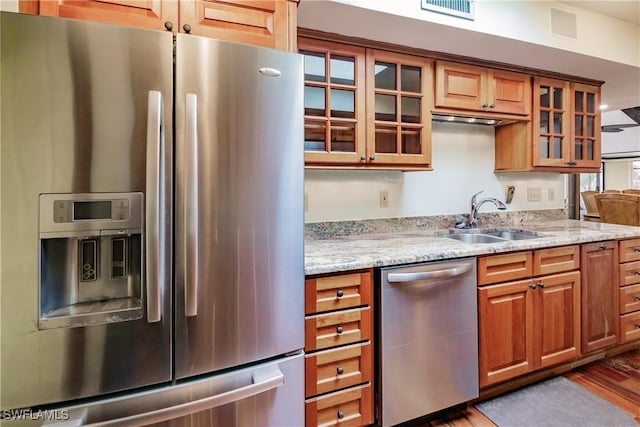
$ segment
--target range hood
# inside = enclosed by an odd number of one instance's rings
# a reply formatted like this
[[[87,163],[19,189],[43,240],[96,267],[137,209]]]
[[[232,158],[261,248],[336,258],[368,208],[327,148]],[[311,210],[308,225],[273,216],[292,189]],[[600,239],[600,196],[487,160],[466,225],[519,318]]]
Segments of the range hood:
[[[454,114],[436,113],[432,113],[432,121],[436,122],[451,123],[458,123],[478,125],[493,126],[498,126],[506,124],[515,122],[517,120],[494,119],[496,118],[479,117],[467,116]]]

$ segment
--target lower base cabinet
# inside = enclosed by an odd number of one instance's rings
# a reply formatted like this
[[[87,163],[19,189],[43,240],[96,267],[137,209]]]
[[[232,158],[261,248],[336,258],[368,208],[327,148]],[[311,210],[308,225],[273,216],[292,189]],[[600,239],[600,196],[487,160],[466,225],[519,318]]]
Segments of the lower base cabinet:
[[[373,381],[373,329],[372,270],[310,277],[305,282],[305,354],[305,423],[307,427],[318,426],[359,426],[372,424],[374,420]]]
[[[618,272],[619,296],[620,330],[619,336],[620,342],[625,342],[640,339],[640,239],[626,239],[618,242],[618,255],[619,259]]]

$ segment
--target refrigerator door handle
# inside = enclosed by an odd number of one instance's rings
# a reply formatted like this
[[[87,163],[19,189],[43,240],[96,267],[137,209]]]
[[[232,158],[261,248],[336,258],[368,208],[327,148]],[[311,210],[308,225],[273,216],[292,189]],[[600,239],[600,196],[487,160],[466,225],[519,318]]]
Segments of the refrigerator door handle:
[[[121,418],[89,424],[87,425],[92,427],[113,426],[149,425],[212,409],[227,404],[243,400],[269,391],[278,388],[284,384],[284,375],[277,365],[273,365],[255,371],[252,376],[253,380],[251,384],[200,399],[143,413],[133,415]]]
[[[185,244],[185,261],[184,276],[185,288],[185,317],[192,317],[197,315],[197,298],[199,273],[198,256],[198,196],[199,192],[198,185],[198,145],[197,122],[197,94],[186,93],[185,117],[185,156],[186,160],[185,175],[186,175],[184,192],[185,196],[184,210]]]
[[[166,249],[166,240],[163,229],[165,223],[164,212],[165,183],[164,158],[163,102],[161,92],[152,90],[148,94],[147,140],[146,165],[146,235],[145,239],[146,251],[146,291],[147,321],[151,323],[161,321],[161,289],[166,283],[165,259]]]

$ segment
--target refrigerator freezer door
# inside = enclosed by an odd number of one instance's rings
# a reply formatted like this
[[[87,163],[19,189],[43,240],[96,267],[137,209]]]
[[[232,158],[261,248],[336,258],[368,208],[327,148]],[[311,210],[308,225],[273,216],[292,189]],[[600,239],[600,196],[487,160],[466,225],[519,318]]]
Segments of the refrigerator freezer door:
[[[176,376],[180,378],[253,362],[303,348],[303,177],[303,81],[302,58],[296,54],[186,35],[178,33],[176,52],[176,352]]]
[[[172,34],[71,20],[2,12],[0,16],[1,166],[1,217],[0,326],[1,409],[42,405],[159,383],[171,380],[172,332],[171,283],[160,279],[172,275],[170,251],[166,249],[171,227],[171,205],[171,175],[172,83],[173,63]],[[141,313],[136,320],[124,320],[116,314],[105,316],[104,323],[88,326],[39,329],[40,301],[50,297],[41,283],[68,290],[66,296],[77,302],[73,307],[58,301],[72,312],[87,308],[80,297],[97,282],[74,280],[79,271],[74,266],[78,245],[73,241],[121,242],[121,258],[106,256],[119,245],[101,245],[103,257],[118,261],[121,270],[98,271],[98,279],[122,293],[134,287]],[[132,235],[130,230],[120,230],[123,238],[107,235],[115,231],[102,229],[92,236],[58,237],[40,240],[38,201],[44,193],[104,195],[110,193],[142,194],[148,215],[151,208],[162,212],[144,218],[144,229]],[[148,182],[146,172],[153,166],[168,183]],[[146,292],[144,265],[155,268],[153,285]],[[148,237],[149,252],[139,243],[134,255],[132,240],[143,241]],[[164,259],[141,259],[154,253],[164,255]],[[139,268],[133,269],[128,261],[136,260]],[[147,152],[147,141],[157,145]],[[168,144],[161,144],[164,131]]]

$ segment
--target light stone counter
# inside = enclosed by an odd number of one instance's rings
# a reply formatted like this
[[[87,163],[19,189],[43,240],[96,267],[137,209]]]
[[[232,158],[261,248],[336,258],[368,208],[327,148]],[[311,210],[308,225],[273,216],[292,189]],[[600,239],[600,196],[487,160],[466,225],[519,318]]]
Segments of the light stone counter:
[[[445,237],[449,229],[416,229],[396,232],[339,236],[323,239],[307,238],[305,242],[305,275],[338,272],[359,269],[447,259],[541,248],[616,239],[640,237],[640,227],[636,227],[564,219],[548,221],[524,223],[502,227],[495,224],[490,227],[481,227],[480,230],[496,229],[525,230],[538,233],[540,237],[534,239],[516,240],[487,244],[470,244]]]

